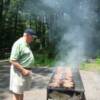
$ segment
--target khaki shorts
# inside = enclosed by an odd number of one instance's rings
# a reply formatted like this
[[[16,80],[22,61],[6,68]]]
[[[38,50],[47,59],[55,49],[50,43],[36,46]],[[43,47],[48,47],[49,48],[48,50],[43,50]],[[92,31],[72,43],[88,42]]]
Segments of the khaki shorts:
[[[10,88],[9,86],[10,91],[12,91],[14,93],[19,94],[23,94],[23,92],[31,89],[32,81],[32,75],[25,76],[21,76],[23,75],[12,65],[11,64],[10,75]]]

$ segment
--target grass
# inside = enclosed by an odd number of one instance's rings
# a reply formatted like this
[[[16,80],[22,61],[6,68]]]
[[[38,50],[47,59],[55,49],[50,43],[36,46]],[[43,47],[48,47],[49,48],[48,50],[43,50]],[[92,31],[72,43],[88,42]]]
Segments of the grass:
[[[83,70],[85,70],[90,71],[88,70],[95,71],[100,71],[100,64],[92,63],[85,63],[83,64],[82,64],[80,69]]]
[[[88,70],[93,71],[100,71],[100,58],[96,58],[95,61],[91,62],[86,62],[81,64],[81,68],[79,69],[84,70],[90,71]]]

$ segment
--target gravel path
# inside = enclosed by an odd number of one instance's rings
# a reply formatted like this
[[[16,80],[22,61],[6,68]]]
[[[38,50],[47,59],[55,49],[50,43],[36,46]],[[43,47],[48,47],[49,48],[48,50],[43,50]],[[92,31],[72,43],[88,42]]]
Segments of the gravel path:
[[[24,100],[46,100],[46,87],[48,83],[50,77],[51,71],[50,69],[46,68],[35,68],[33,69],[34,75],[34,77],[33,86],[31,90],[27,92],[25,92],[25,96]],[[80,71],[81,73],[82,78],[85,89],[85,93],[86,97],[87,100],[100,100],[100,96],[99,98],[100,92],[100,73],[96,72]],[[11,100],[11,94],[8,90],[9,82],[9,69],[8,65],[2,66],[0,65],[1,66],[0,71],[0,100]]]

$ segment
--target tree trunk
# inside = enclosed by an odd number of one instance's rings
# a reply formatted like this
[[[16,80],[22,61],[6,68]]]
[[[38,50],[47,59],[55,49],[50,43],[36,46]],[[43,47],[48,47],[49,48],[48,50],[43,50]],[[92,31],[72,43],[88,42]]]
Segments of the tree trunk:
[[[0,21],[2,19],[3,13],[3,8],[4,4],[3,6],[3,0],[1,0],[0,3]]]

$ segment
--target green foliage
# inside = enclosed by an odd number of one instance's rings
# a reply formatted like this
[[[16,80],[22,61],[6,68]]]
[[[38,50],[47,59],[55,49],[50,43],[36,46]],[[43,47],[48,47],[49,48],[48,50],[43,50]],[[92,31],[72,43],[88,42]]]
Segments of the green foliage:
[[[39,37],[40,42],[36,43],[37,42],[33,42],[31,47],[32,47],[33,52],[35,52],[35,57],[36,57],[35,61],[35,65],[43,65],[52,66],[53,63],[57,53],[59,52],[55,50],[56,46],[59,42],[61,38],[61,36],[63,36],[64,31],[65,27],[61,27],[60,28],[61,24],[57,24],[57,19],[60,20],[56,17],[59,15],[53,14],[56,16],[53,16],[52,11],[50,12],[51,16],[45,15],[47,16],[43,16],[43,13],[42,16],[36,16],[34,12],[34,8],[36,10],[35,4],[37,7],[38,5],[38,3],[34,4],[33,9],[34,7],[32,14],[31,14],[27,11],[26,13],[23,8],[24,2],[27,0],[0,0],[0,42],[0,59],[7,58],[8,58],[10,50],[11,50],[12,45],[22,34],[25,28],[30,27],[34,29],[38,34],[38,39]],[[89,44],[92,45],[93,45],[95,49],[91,50],[93,49],[88,50],[86,55],[94,56],[95,57],[99,56],[100,57],[100,36],[99,31],[100,33],[100,20],[99,18],[94,26],[96,27],[96,32],[94,32],[95,36],[91,36],[93,40],[91,41],[93,42]],[[99,1],[98,1],[96,10],[98,14],[99,16],[99,13],[98,13],[100,8]],[[69,44],[65,47],[69,50],[71,50],[72,46],[70,48],[70,43],[67,43]],[[96,64],[100,64],[100,58],[98,58],[96,60]],[[37,9],[37,13],[38,13],[39,9]],[[84,68],[84,63],[82,68]],[[61,25],[64,26],[64,23]],[[60,34],[61,35],[56,35],[56,34]],[[47,8],[49,9],[48,6]],[[46,21],[43,20],[45,19]],[[49,39],[52,38],[51,40]],[[65,42],[64,40],[63,42]],[[59,56],[58,58],[60,58]],[[67,51],[66,52],[67,54]],[[91,51],[93,52],[90,52]]]
[[[38,38],[40,39],[40,43],[33,43],[33,47],[31,48],[35,48],[36,53],[38,53],[38,51],[43,51],[42,53],[47,50],[48,51],[47,54],[51,52],[53,52],[47,48],[51,46],[50,45],[48,46],[49,43],[48,38],[48,29],[47,24],[43,23],[40,19],[37,18],[37,16],[31,15],[31,14],[27,12],[23,12],[23,4],[25,0],[0,0],[0,42],[1,40],[0,47],[0,59],[2,59],[6,57],[8,57],[8,53],[10,52],[12,45],[14,42],[15,41],[21,36],[22,36],[22,34],[25,28],[30,27],[34,29],[38,34]],[[44,62],[48,62],[50,61],[46,61]],[[52,45],[51,42],[50,44]],[[6,48],[7,50],[4,49]]]
[[[34,66],[43,66],[52,67],[54,64],[54,59],[53,58],[49,58],[47,54],[38,54],[36,55],[35,56],[35,61]]]

